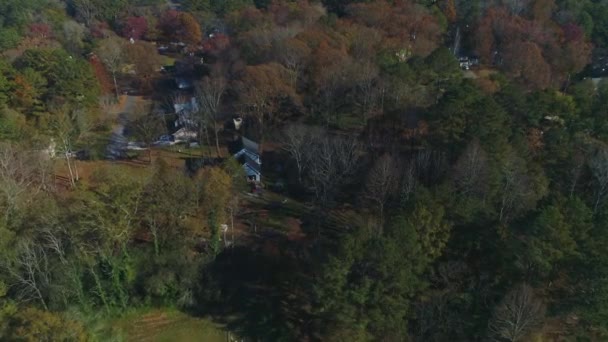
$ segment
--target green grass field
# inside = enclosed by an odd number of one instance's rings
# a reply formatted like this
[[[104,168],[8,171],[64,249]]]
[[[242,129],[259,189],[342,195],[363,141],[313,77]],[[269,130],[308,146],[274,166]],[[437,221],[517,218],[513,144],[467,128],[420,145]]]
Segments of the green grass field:
[[[192,341],[219,342],[223,342],[227,340],[227,332],[217,325],[207,320],[190,316],[175,310],[155,310],[142,313],[135,313],[124,317],[114,323],[115,327],[123,332],[124,340],[130,342],[146,341],[171,342],[188,342]]]

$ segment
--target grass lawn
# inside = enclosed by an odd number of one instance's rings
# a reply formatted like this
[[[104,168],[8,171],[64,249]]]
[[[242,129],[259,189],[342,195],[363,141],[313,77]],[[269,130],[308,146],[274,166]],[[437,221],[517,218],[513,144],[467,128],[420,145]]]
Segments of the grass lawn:
[[[223,342],[227,340],[227,332],[217,325],[207,320],[189,316],[181,312],[169,309],[140,312],[128,315],[118,320],[114,324],[118,329],[124,332],[125,341],[134,342],[140,341],[177,342],[204,341],[207,342]]]

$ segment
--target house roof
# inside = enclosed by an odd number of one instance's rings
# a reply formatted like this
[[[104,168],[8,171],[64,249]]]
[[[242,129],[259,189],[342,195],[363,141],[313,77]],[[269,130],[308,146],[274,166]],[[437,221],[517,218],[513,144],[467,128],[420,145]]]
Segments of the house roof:
[[[261,175],[261,171],[258,168],[254,167],[256,165],[254,164],[245,163],[244,165],[243,163],[243,167],[247,176],[259,176]]]
[[[261,164],[261,160],[259,155],[256,153],[249,150],[245,148],[243,148],[233,156],[238,159],[242,157],[244,157],[246,162],[256,163],[257,164]]]

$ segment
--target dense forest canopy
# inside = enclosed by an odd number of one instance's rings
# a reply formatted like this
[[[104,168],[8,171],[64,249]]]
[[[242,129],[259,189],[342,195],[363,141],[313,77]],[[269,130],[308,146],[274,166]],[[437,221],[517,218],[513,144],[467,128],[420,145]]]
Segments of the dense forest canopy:
[[[125,336],[112,323],[135,310],[175,308],[195,317],[206,317],[247,341],[602,341],[608,339],[608,81],[608,0],[581,0],[1,0],[0,5],[0,313],[0,341],[40,341],[120,340]]]

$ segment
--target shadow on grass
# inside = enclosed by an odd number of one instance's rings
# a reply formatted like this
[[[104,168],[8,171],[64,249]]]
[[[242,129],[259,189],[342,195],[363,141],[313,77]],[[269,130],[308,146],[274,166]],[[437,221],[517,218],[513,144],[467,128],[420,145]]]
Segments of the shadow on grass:
[[[257,244],[257,248],[247,247],[237,247],[225,251],[205,270],[202,282],[206,288],[201,288],[198,315],[211,315],[218,323],[225,324],[230,331],[234,331],[242,337],[265,341],[281,341],[308,340],[310,323],[313,319],[309,311],[310,289],[303,286],[311,283],[309,276],[311,272],[310,257],[302,253],[294,253],[299,247],[279,236],[275,236]]]

